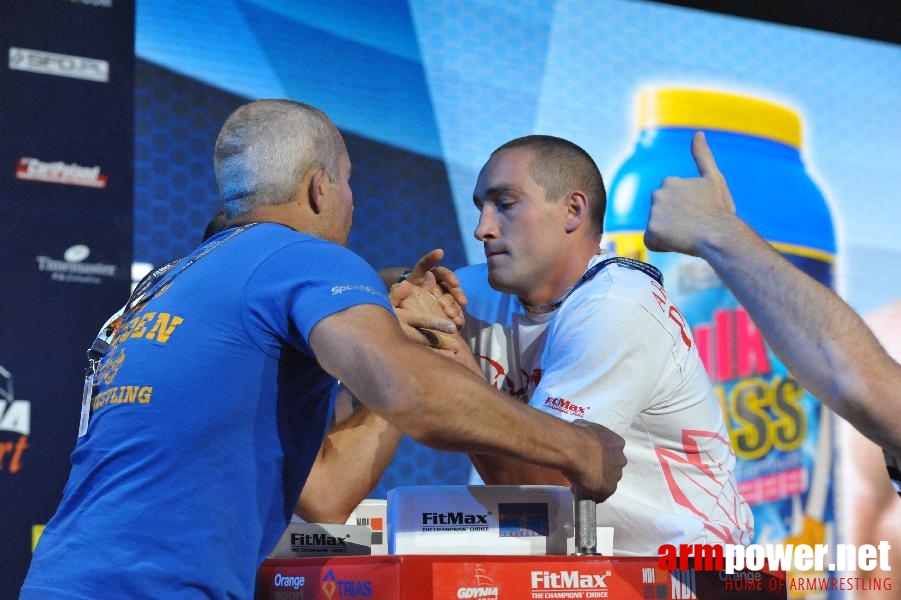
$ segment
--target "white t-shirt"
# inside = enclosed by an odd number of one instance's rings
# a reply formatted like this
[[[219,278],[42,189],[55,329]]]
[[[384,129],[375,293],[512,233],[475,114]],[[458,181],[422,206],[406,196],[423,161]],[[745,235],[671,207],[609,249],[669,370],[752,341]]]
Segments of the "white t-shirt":
[[[750,544],[753,532],[753,517],[749,507],[739,493],[734,475],[735,458],[723,420],[722,410],[698,354],[689,328],[677,308],[670,303],[662,286],[642,271],[615,263],[603,267],[594,277],[576,288],[556,311],[540,315],[528,315],[514,295],[497,292],[487,284],[487,264],[465,267],[456,273],[469,300],[464,336],[492,385],[539,410],[569,421],[580,418],[604,425],[625,438],[626,467],[616,492],[597,508],[598,525],[614,527],[614,555],[657,555],[661,544]],[[592,258],[589,268],[614,255],[607,253]]]

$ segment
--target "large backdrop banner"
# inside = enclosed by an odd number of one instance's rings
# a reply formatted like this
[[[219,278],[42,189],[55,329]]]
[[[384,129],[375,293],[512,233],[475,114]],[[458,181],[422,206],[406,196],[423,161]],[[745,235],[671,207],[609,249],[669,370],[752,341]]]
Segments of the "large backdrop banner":
[[[840,293],[873,326],[881,340],[901,359],[901,206],[896,197],[901,148],[901,45],[648,2],[617,0],[454,0],[197,0],[4,0],[0,36],[7,67],[0,71],[0,199],[5,210],[0,225],[0,495],[0,599],[13,595],[25,573],[33,534],[50,517],[60,497],[77,428],[84,350],[101,323],[127,296],[131,262],[137,274],[192,250],[219,204],[211,167],[214,139],[225,118],[239,105],[260,98],[287,98],[315,105],[329,114],[344,135],[353,164],[354,220],[349,246],[377,268],[410,265],[427,250],[442,246],[451,268],[485,260],[472,234],[479,217],[471,198],[477,174],[493,149],[514,137],[535,133],[562,136],[584,147],[598,163],[610,191],[604,245],[659,265],[691,328],[720,399],[739,464],[742,491],[754,506],[757,543],[889,542],[901,550],[901,505],[889,488],[879,450],[820,406],[777,361],[744,311],[705,264],[680,256],[647,254],[641,243],[649,196],[665,175],[694,175],[687,139],[694,129],[705,129],[744,218],[750,220],[785,256]],[[406,439],[372,497],[403,484],[465,484],[473,475],[466,455],[433,451]]]
[[[225,116],[244,101],[283,96],[313,104],[328,112],[345,135],[352,161],[355,210],[350,246],[376,267],[408,265],[433,246],[445,247],[450,267],[484,261],[481,245],[472,236],[478,217],[471,196],[479,170],[493,149],[512,138],[537,132],[569,138],[595,158],[609,187],[605,243],[621,253],[648,259],[663,269],[668,289],[688,321],[722,405],[737,458],[741,490],[754,509],[757,543],[901,543],[901,532],[878,524],[901,521],[901,510],[888,485],[879,450],[824,409],[773,356],[746,313],[703,262],[680,256],[648,255],[641,244],[650,195],[666,175],[695,176],[689,149],[691,131],[703,128],[733,189],[739,212],[793,262],[836,290],[872,322],[886,344],[901,336],[901,291],[894,285],[901,273],[901,204],[894,200],[901,149],[901,49],[896,45],[646,2],[576,0],[499,2],[410,0],[241,0],[186,3],[157,0],[137,4],[135,259],[155,265],[192,247],[217,204],[210,166],[213,140]],[[436,452],[406,440],[373,496],[400,485],[467,482],[471,470],[465,456]],[[676,451],[665,460],[687,460]]]
[[[16,598],[30,558],[33,538],[59,502],[69,469],[69,456],[76,439],[87,347],[105,318],[128,295],[132,257],[134,4],[128,2],[4,1],[0,21],[0,43],[4,64],[0,72],[0,196],[3,212],[0,222],[0,492],[0,598]]]

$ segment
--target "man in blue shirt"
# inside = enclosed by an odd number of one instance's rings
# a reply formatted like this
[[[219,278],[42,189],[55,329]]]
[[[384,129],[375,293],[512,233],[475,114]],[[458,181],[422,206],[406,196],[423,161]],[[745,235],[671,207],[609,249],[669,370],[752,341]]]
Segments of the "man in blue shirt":
[[[621,438],[599,426],[567,424],[503,397],[466,369],[404,338],[377,274],[363,260],[345,248],[352,218],[351,164],[340,133],[323,113],[307,105],[281,99],[246,104],[229,117],[217,139],[214,162],[225,214],[232,227],[212,237],[137,296],[102,336],[110,347],[96,354],[96,369],[86,388],[81,427],[64,496],[38,545],[20,598],[252,598],[256,570],[288,523],[301,489],[330,490],[331,494],[303,493],[297,508],[308,521],[341,520],[368,492],[401,432],[436,448],[503,454],[562,470],[576,487],[601,500],[614,491],[624,463]],[[339,428],[328,434],[338,378],[365,407]],[[450,331],[454,324],[438,315],[426,326]]]

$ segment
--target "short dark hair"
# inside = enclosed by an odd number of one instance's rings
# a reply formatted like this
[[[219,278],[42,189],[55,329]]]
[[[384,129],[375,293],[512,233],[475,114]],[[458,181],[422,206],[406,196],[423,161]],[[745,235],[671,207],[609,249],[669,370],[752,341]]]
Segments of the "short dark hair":
[[[534,155],[529,166],[531,176],[545,191],[549,198],[559,198],[575,189],[585,192],[588,198],[591,221],[597,228],[598,234],[602,233],[606,206],[606,191],[601,174],[595,162],[585,150],[576,144],[563,138],[546,135],[529,135],[508,141],[491,153],[492,157],[506,150],[525,149],[533,151]]]

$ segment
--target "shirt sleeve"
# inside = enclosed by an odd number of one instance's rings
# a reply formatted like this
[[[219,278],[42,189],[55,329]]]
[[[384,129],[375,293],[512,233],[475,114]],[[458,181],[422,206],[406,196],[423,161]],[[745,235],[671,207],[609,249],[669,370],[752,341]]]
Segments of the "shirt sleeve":
[[[542,360],[542,374],[530,401],[532,407],[566,420],[585,419],[605,426],[617,432],[623,432],[639,413],[649,406],[662,373],[672,368],[672,338],[645,306],[627,299],[615,298],[594,298],[589,295],[581,298],[569,298],[551,324]]]
[[[310,352],[308,342],[310,332],[320,320],[354,306],[368,304],[380,306],[394,314],[384,286],[376,271],[356,254],[337,244],[320,240],[307,240],[291,244],[277,251],[267,258],[249,281],[246,295],[250,309],[248,318],[252,324],[271,328],[277,337],[305,352]]]

